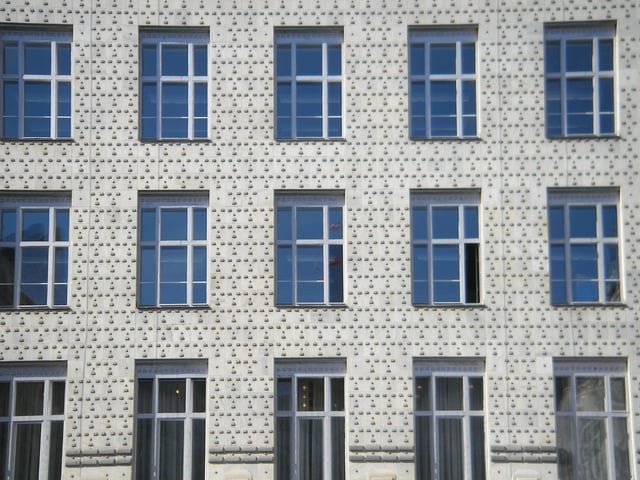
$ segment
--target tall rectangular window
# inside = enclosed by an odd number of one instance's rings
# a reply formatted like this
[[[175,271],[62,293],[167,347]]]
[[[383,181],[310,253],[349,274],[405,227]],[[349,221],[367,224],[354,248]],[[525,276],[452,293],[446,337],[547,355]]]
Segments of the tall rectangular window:
[[[480,274],[479,191],[439,191],[416,190],[411,193],[412,288],[414,304],[444,304],[448,303],[467,304],[478,304],[480,300]]]
[[[345,360],[326,360],[318,359],[305,361],[276,360],[276,429],[275,433],[276,451],[275,465],[276,473],[275,480],[345,480],[345,439],[346,435],[345,416]]]
[[[136,362],[136,435],[135,458],[135,480],[205,480],[206,420],[207,403],[206,384],[207,367],[206,362],[186,361],[169,361],[165,362]]]
[[[549,211],[549,234],[551,290],[551,303],[556,304],[589,303],[615,303],[621,301],[620,244],[618,201],[619,195],[617,190],[607,189],[572,189],[567,190],[552,190],[548,192]]]
[[[484,388],[483,384],[484,364],[481,360],[459,360],[445,361],[425,359],[414,359],[414,391],[416,480],[486,480],[484,401]]]
[[[593,23],[585,24],[545,25],[545,48],[546,131],[548,137],[562,137],[588,135],[611,135],[615,133],[615,23]]]
[[[207,218],[208,196],[195,193],[141,193],[139,197],[138,280],[138,305],[142,307],[180,305],[188,306],[207,305]]]
[[[275,196],[276,214],[276,305],[329,304],[344,304],[344,239],[343,226],[344,192],[297,193],[279,192]]]
[[[343,137],[343,84],[342,80],[343,60],[342,46],[343,35],[341,30],[320,30],[316,29],[282,30],[275,31],[276,117],[276,139],[335,138]]]
[[[421,28],[409,29],[409,78],[410,138],[415,139],[446,137],[477,137],[477,86],[476,57],[477,27]]]
[[[0,475],[3,479],[14,480],[60,480],[62,476],[63,462],[65,387],[66,368],[62,363],[25,363],[23,364],[0,364]]]
[[[561,360],[554,361],[554,369],[556,424],[556,437],[558,456],[558,479],[563,480],[626,480],[632,478],[630,463],[628,412],[626,377],[626,362],[622,360],[605,359],[591,360]]]
[[[70,238],[70,196],[61,194],[41,193],[43,194],[14,194],[0,195],[0,308],[23,307],[62,307],[68,305],[68,277]]]
[[[40,29],[21,30],[13,29],[0,31],[0,88],[2,99],[1,133],[3,139],[58,139],[71,138],[72,134],[72,31],[48,30],[44,27]]]
[[[198,30],[141,30],[140,35],[140,118],[141,140],[182,139],[203,139],[208,137],[208,56],[209,32]]]

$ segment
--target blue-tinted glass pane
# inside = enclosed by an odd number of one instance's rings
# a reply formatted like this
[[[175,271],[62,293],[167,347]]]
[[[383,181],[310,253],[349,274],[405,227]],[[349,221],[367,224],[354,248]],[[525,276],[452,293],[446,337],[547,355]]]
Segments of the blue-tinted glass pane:
[[[597,280],[598,276],[597,259],[597,248],[595,244],[574,244],[570,246],[571,256],[571,270],[572,280]]]
[[[187,294],[187,283],[160,283],[160,304],[185,304],[187,300],[186,296]]]
[[[34,74],[49,75],[51,72],[51,43],[37,43],[35,44],[25,44],[24,49],[24,74]]]
[[[24,128],[26,137],[46,137],[50,136],[51,91],[51,84],[43,82],[25,82],[24,87],[24,107],[25,121]]]
[[[552,284],[552,303],[561,303],[566,301],[566,268],[565,249],[564,245],[551,245],[550,250],[550,273]]]
[[[600,120],[600,134],[610,134],[614,133],[615,126],[614,123],[614,114],[602,114],[599,116]]]
[[[617,237],[617,206],[602,206],[603,223],[603,233],[604,237]]]
[[[4,82],[3,87],[3,130],[2,135],[6,138],[18,138],[18,104],[19,100],[18,87],[18,82]]]
[[[593,132],[593,84],[591,79],[568,79],[566,83],[567,87],[567,130],[569,134],[578,134],[583,133],[588,134]]]
[[[157,66],[156,45],[148,44],[142,45],[142,76],[155,76],[157,73]]]
[[[20,305],[46,305],[47,301],[47,284],[22,284],[20,290]]]
[[[322,137],[322,118],[314,117],[302,117],[298,116],[296,120],[297,137]]]
[[[313,46],[298,45],[296,49],[296,75],[322,75],[322,49],[321,45]]]
[[[207,76],[207,46],[204,45],[200,46],[193,46],[194,62],[194,75],[199,76]]]
[[[193,240],[206,240],[207,234],[207,210],[203,208],[193,208]]]
[[[156,292],[155,288],[156,288],[155,284],[141,284],[139,292],[139,305],[144,306],[150,306],[156,304]]]
[[[184,207],[179,209],[161,209],[161,240],[187,240],[187,211]]]
[[[292,282],[292,260],[291,247],[287,246],[278,246],[276,253],[276,304],[289,304],[293,303]]]
[[[55,258],[54,281],[56,283],[67,283],[68,273],[68,248],[55,248]]]
[[[569,209],[570,237],[575,238],[596,238],[596,206],[571,206]]]
[[[475,81],[463,81],[462,84],[462,111],[463,115],[475,115],[476,111],[476,85]]]
[[[456,71],[456,46],[454,42],[450,44],[430,44],[430,74],[454,74]]]
[[[55,209],[55,240],[60,241],[69,241],[69,209]]]
[[[323,255],[321,246],[299,246],[297,250],[296,267],[297,265],[297,302],[324,302],[324,284],[323,280],[324,276]]]
[[[424,82],[411,82],[411,97],[410,101],[411,115],[411,136],[414,138],[426,137],[426,124],[425,120],[426,116],[425,90],[425,86]]]
[[[18,49],[17,44],[13,43],[4,43],[3,48],[3,67],[2,74],[18,74]]]
[[[475,116],[465,116],[462,120],[462,136],[477,136],[477,125]]]
[[[186,282],[187,278],[187,247],[162,247],[160,250],[160,282]]]
[[[329,231],[328,231],[330,239],[339,239],[343,238],[343,230],[342,211],[342,207],[330,207],[329,210]]]
[[[207,264],[206,251],[206,247],[193,247],[193,281],[198,282],[206,281]]]
[[[194,283],[192,287],[192,304],[204,304],[207,302],[206,295],[206,283]]]
[[[558,281],[551,281],[551,304],[563,304],[567,303],[566,281],[562,280]]]
[[[324,286],[322,282],[305,282],[297,281],[297,303],[322,303],[324,300]]]
[[[413,289],[413,302],[417,304],[424,304],[428,303],[428,265],[427,246],[415,245],[413,248],[413,254],[412,259],[413,263],[412,267]]]
[[[142,138],[157,138],[157,89],[156,84],[142,84],[142,104],[141,106],[142,110]]]
[[[67,305],[67,284],[60,284],[58,285],[54,285],[53,291],[54,301],[54,305],[58,306]]]
[[[590,40],[568,40],[566,43],[566,70],[570,72],[579,71],[592,71],[593,67],[593,42]]]
[[[457,245],[434,245],[432,249],[433,255],[433,277],[435,281],[452,280],[458,280],[460,276],[459,267],[459,249]]]
[[[48,247],[28,247],[22,249],[21,280],[23,284],[28,283],[48,283]]]
[[[409,59],[410,63],[410,75],[425,75],[425,49],[423,44],[411,44],[409,53],[410,57]]]
[[[195,119],[194,122],[194,137],[197,138],[206,138],[208,135],[207,119]]]
[[[300,207],[296,209],[296,239],[319,239],[323,238],[323,211],[322,207]]]
[[[333,82],[328,84],[328,115],[340,117],[342,114],[342,105],[341,101],[342,97],[341,88],[341,84]]]
[[[203,83],[195,83],[194,86],[194,117],[207,117],[207,84]]]
[[[69,138],[71,135],[71,123],[70,118],[59,118],[57,121],[57,137],[62,138]]]
[[[604,79],[599,79],[599,108],[601,113],[610,113],[614,111],[614,102],[613,83],[613,79],[608,78]]]
[[[328,118],[328,137],[342,137],[342,122],[341,118]]]
[[[547,80],[546,85],[546,107],[545,105],[546,117],[547,135],[552,136],[557,136],[562,135],[562,112],[561,93],[560,80]]]
[[[291,76],[291,45],[278,45],[276,48],[276,76]]]
[[[432,207],[432,238],[437,239],[447,239],[458,238],[458,207]]]
[[[430,83],[431,133],[434,136],[457,136],[456,103],[456,85],[454,81],[449,82],[435,81]]]
[[[547,73],[560,73],[560,41],[547,41],[545,44],[545,67]]]
[[[278,207],[276,210],[276,240],[291,240],[292,236],[292,211],[291,207]]]
[[[549,235],[551,239],[564,239],[564,207],[549,207]]]
[[[479,237],[478,220],[478,208],[474,206],[472,207],[464,207],[464,234],[465,238],[474,239]]]
[[[16,223],[17,215],[15,209],[2,209],[0,212],[0,241],[15,241],[16,237]]]
[[[338,303],[343,302],[343,249],[342,245],[329,245],[329,302],[334,303]]]
[[[292,110],[291,95],[291,83],[277,83],[276,100],[276,113],[277,117],[276,122],[276,138],[292,138],[291,121]]]
[[[49,238],[49,214],[48,209],[27,209],[22,211],[22,241],[47,241]]]
[[[459,289],[459,282],[439,281],[434,281],[433,286],[433,301],[437,303],[440,302],[460,302]]]
[[[412,236],[413,240],[427,240],[427,207],[414,207],[411,211],[411,226]]]
[[[71,44],[57,44],[57,73],[60,75],[71,75]]]
[[[599,67],[600,71],[613,71],[613,39],[602,39],[598,41],[599,57]]]
[[[24,124],[24,136],[34,138],[42,138],[50,136],[50,117],[25,117]]]
[[[58,82],[58,116],[71,116],[71,84],[68,82]]]
[[[341,75],[341,61],[342,63],[341,54],[341,46],[337,45],[329,45],[327,48],[328,75]]]
[[[584,281],[580,281],[574,280],[571,284],[573,300],[575,302],[594,302],[598,301],[598,286],[597,281],[593,280]]]
[[[299,83],[297,86],[297,90],[296,107],[298,116],[322,116],[322,85],[319,83]]]
[[[151,283],[155,284],[156,280],[156,247],[142,247],[140,251],[140,278],[141,282],[146,283]]]
[[[618,249],[617,244],[604,244],[604,261],[605,279],[610,280],[618,280],[620,276],[618,261]]]
[[[162,75],[169,76],[184,76],[188,75],[188,49],[187,45],[163,45],[161,53],[162,59],[161,58],[162,66]]]
[[[162,136],[166,138],[186,138],[188,134],[188,122],[187,118],[169,118],[163,117],[162,122]]]
[[[462,50],[461,54],[462,60],[462,74],[475,74],[475,43],[466,43],[462,45]]]
[[[140,220],[140,239],[143,241],[155,241],[156,237],[156,220],[155,209],[142,209]]]
[[[186,117],[188,114],[188,86],[184,83],[164,83],[162,86],[162,114],[163,118],[170,117]]]

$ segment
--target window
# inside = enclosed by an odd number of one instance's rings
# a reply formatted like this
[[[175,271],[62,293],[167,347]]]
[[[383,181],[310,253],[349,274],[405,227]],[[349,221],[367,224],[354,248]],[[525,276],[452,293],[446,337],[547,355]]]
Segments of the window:
[[[136,425],[135,480],[205,480],[206,411],[206,383],[207,367],[205,362],[136,362]]]
[[[409,30],[410,113],[410,138],[417,139],[444,137],[473,137],[477,136],[476,65],[476,52],[477,30],[474,26],[453,28],[415,28]]]
[[[64,431],[65,383],[66,367],[60,364],[41,363],[29,364],[0,364],[0,475],[3,479],[16,480],[60,480],[62,475]]]
[[[563,480],[612,480],[632,478],[629,457],[628,413],[626,383],[626,361],[599,359],[593,362],[585,360],[567,361],[555,361],[554,366],[557,447],[558,455],[558,479]]]
[[[320,361],[294,361],[276,360],[276,452],[275,456],[276,480],[345,480],[345,361],[335,359]]]
[[[592,23],[573,26],[545,26],[545,33],[546,128],[548,137],[564,137],[576,135],[610,135],[615,133],[615,101],[614,50],[615,24]]]
[[[418,305],[448,303],[475,304],[480,303],[480,254],[479,225],[479,192],[456,192],[414,191],[411,195],[411,212],[413,303]]]
[[[485,453],[484,400],[483,376],[484,366],[483,361],[467,360],[453,360],[448,362],[435,360],[419,359],[414,361],[415,392],[415,424],[416,480],[438,479],[443,480],[484,480],[486,476]]]
[[[344,250],[343,219],[344,193],[324,192],[304,194],[282,192],[276,194],[276,305],[324,304],[342,304],[344,300],[343,278]]]
[[[276,139],[337,138],[343,137],[342,44],[343,38],[342,31],[309,29],[301,31],[280,30],[275,32],[276,46]]]
[[[2,93],[2,137],[6,139],[39,138],[57,139],[72,138],[71,105],[72,58],[71,53],[72,32],[68,31],[47,31],[44,27],[39,30],[6,30],[0,32],[2,74],[0,78]]]
[[[183,305],[188,306],[207,304],[207,211],[208,199],[207,195],[189,194],[141,194],[139,198],[139,292],[139,306]]]
[[[140,58],[141,66],[141,140],[176,139],[203,139],[208,137],[208,53],[209,33],[201,31],[140,31],[141,48]]]
[[[69,231],[70,198],[66,195],[54,195],[47,194],[28,194],[0,195],[0,307],[60,307],[68,305],[68,271],[70,240]]]
[[[549,219],[551,298],[552,304],[566,304],[587,302],[594,303],[613,303],[621,301],[620,259],[618,223],[618,190],[554,190],[549,192]]]

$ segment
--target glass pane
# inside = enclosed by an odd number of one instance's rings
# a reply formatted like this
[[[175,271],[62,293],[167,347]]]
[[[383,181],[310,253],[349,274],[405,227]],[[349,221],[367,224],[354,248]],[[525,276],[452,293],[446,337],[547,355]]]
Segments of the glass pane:
[[[194,86],[194,117],[207,117],[207,84],[203,83],[195,83]]]
[[[3,85],[3,91],[2,95],[3,105],[2,109],[3,115],[3,136],[7,138],[18,138],[18,132],[19,97],[18,88],[18,82],[13,82],[5,81]]]
[[[297,266],[297,297],[298,302],[324,302],[324,275],[323,252],[322,246],[300,246],[297,250],[296,266]]]
[[[475,43],[466,43],[462,45],[462,74],[475,74]]]
[[[57,73],[60,75],[71,75],[71,44],[57,44]]]
[[[328,84],[328,115],[332,117],[341,117],[342,113],[342,105],[341,100],[342,96],[341,89],[341,83],[332,82]]]
[[[608,478],[607,467],[607,439],[605,423],[604,419],[598,419],[578,418],[578,432],[577,432],[580,464],[578,466],[579,476],[580,480],[602,480]]]
[[[480,265],[479,252],[479,244],[465,244],[464,249],[465,261],[464,265],[465,271],[465,297],[464,301],[467,303],[478,303],[480,300],[480,274],[479,269]]]
[[[155,304],[155,289],[157,280],[156,273],[156,260],[157,260],[155,247],[142,247],[141,252],[140,265],[141,299],[140,301],[141,305],[148,305]]]
[[[468,381],[469,387],[469,400],[470,404],[469,406],[470,410],[483,410],[483,379],[480,377],[469,377]]]
[[[205,419],[194,419],[192,422],[192,449],[191,480],[205,480],[205,448],[206,436]]]
[[[570,246],[571,258],[570,266],[571,265],[573,301],[598,301],[598,288],[597,283],[598,279],[597,248],[595,244],[574,244]]]
[[[558,465],[558,472],[559,480],[574,480],[574,463],[576,460],[574,448],[574,418],[567,416],[560,416],[556,415],[556,434]]]
[[[425,75],[425,49],[423,44],[411,44],[409,52],[409,59],[410,75]]]
[[[463,443],[462,424],[462,419],[458,418],[438,418],[437,425],[438,458],[439,462],[440,478],[444,480],[464,480],[464,452],[465,448]]]
[[[547,73],[560,73],[560,41],[546,41],[545,44],[545,67]]]
[[[15,449],[13,478],[23,480],[38,480],[39,476],[40,444],[41,432],[41,424],[37,423],[33,424],[29,423],[17,423],[15,426]]]
[[[188,87],[186,83],[162,83],[162,114],[163,118],[172,117],[186,117],[188,114]]]
[[[276,388],[276,407],[277,411],[290,411],[292,406],[292,383],[291,378],[278,378]]]
[[[458,207],[432,207],[432,237],[435,239],[451,239],[458,238]]]
[[[609,238],[617,237],[617,206],[602,206],[603,224],[603,233],[604,237],[611,237]]]
[[[207,45],[193,47],[194,59],[194,75],[199,76],[207,76]]]
[[[206,138],[208,135],[208,128],[207,124],[208,120],[206,118],[202,119],[197,119],[197,117],[194,121],[194,130],[193,134],[195,138]]]
[[[413,290],[413,300],[415,304],[424,304],[428,303],[428,250],[427,246],[421,246],[415,245],[413,248],[413,253],[412,257],[413,263],[412,268]]]
[[[431,443],[432,435],[431,422],[431,418],[427,416],[417,416],[415,419],[415,450],[416,472],[416,479],[430,479],[432,474],[432,459],[433,455]]]
[[[5,472],[7,467],[7,460],[9,437],[9,422],[0,422],[0,472]]]
[[[559,136],[563,134],[562,121],[562,101],[560,80],[554,80],[548,79],[546,82],[546,104],[545,108],[546,114],[546,119],[547,135],[552,136]]]
[[[52,391],[51,396],[52,396],[51,411],[51,415],[60,415],[64,414],[65,396],[65,381],[56,381],[51,384]]]
[[[141,101],[142,119],[141,128],[142,126],[142,138],[149,139],[158,138],[157,131],[157,88],[156,84],[145,84],[142,85]]]
[[[600,113],[610,113],[614,112],[614,100],[613,83],[613,79],[609,78],[599,79],[599,107]],[[603,125],[601,125],[601,133],[605,133],[609,132],[608,128],[603,130]]]
[[[333,417],[331,420],[331,436],[330,440],[331,446],[331,480],[344,480],[345,476],[345,419],[342,417]]]
[[[626,397],[625,378],[610,378],[611,400],[611,409],[615,411],[626,411]]]
[[[328,209],[329,213],[329,231],[328,231],[330,239],[342,239],[343,235],[342,231],[343,227],[343,218],[342,220],[343,211],[341,207],[331,207]]]
[[[49,445],[49,455],[48,476],[48,480],[61,480],[63,449],[63,429],[64,421],[52,421],[50,426]]]
[[[16,221],[17,215],[15,209],[2,209],[0,212],[0,241],[12,242],[16,240]]]
[[[291,83],[287,83],[279,82],[276,87],[276,103],[277,127],[276,138],[292,138],[292,124],[291,120],[292,112]]]
[[[464,207],[464,234],[465,238],[475,239],[479,237],[478,228],[478,207]]]
[[[456,102],[456,83],[452,81],[431,81],[430,86],[431,129],[431,136],[457,136]]]
[[[16,43],[5,42],[3,46],[2,59],[3,57],[3,65],[2,74],[12,74],[14,75],[18,73],[18,47]]]
[[[474,480],[483,480],[486,478],[485,455],[485,443],[484,418],[479,416],[470,417],[471,439],[470,445],[471,447],[471,462],[472,474],[471,478]]]
[[[423,138],[427,136],[426,127],[426,98],[425,83],[422,81],[411,82],[410,98],[411,132],[412,138]]]
[[[577,411],[604,411],[604,401],[605,397],[604,386],[604,377],[576,377],[576,407]]]
[[[618,248],[616,244],[604,244],[604,261],[605,279],[610,280],[618,280],[620,272],[619,273],[618,258]]]
[[[5,417],[9,415],[10,388],[10,382],[0,382],[0,417]]]
[[[16,399],[15,412],[16,416],[22,416],[43,415],[44,394],[44,381],[39,381],[35,382],[16,382]]]
[[[206,247],[193,247],[193,272],[192,274],[194,282],[201,282],[206,281],[207,264]]]
[[[58,117],[67,117],[71,115],[71,84],[67,82],[58,82],[58,98],[57,113]]]
[[[630,469],[629,458],[629,450],[627,424],[627,418],[613,418],[613,433],[612,435],[615,470],[615,480],[628,480],[632,478]]]
[[[55,241],[69,241],[69,209],[55,209]]]
[[[156,220],[155,209],[142,209],[140,217],[140,237],[141,241],[156,241]]]
[[[207,232],[207,210],[203,208],[193,208],[193,240],[206,240]]]
[[[51,84],[47,82],[24,82],[24,135],[27,137],[46,137],[50,136],[51,97]]]
[[[298,466],[299,480],[322,480],[324,476],[323,469],[324,464],[323,451],[323,421],[320,419],[299,419],[298,438]]]
[[[462,377],[436,377],[436,410],[446,410],[451,411],[463,409],[463,381]]]
[[[275,460],[276,480],[289,480],[292,478],[291,473],[292,458],[293,452],[291,442],[291,418],[281,417],[276,417],[276,430],[275,435],[276,439]]]
[[[591,79],[569,79],[566,81],[567,89],[567,100],[566,104],[567,110],[567,134],[589,134],[593,133],[593,84]]]
[[[328,75],[341,75],[341,45],[328,45],[327,48]]]
[[[5,267],[0,268],[0,305],[5,306],[11,306],[14,302],[14,282],[15,260],[15,248],[0,248],[0,264]]]
[[[297,411],[324,411],[324,378],[298,378],[297,385]]]
[[[188,49],[187,45],[163,45],[161,50],[162,54],[162,75],[167,76],[184,76],[188,75]]]
[[[276,48],[276,76],[291,76],[291,45],[278,45]]]
[[[593,44],[592,40],[566,40],[566,70],[570,72],[579,71],[593,71]]]
[[[49,238],[49,213],[48,209],[26,209],[22,211],[22,241],[47,241]]]
[[[54,280],[55,283],[67,283],[68,273],[68,250],[65,246],[65,248],[55,248],[55,257]]]
[[[298,207],[296,210],[296,235],[297,239],[323,239],[323,207]]]
[[[330,378],[331,390],[331,411],[344,411],[344,378]]]
[[[153,409],[153,379],[138,379],[138,386],[137,409],[138,413],[152,413]]]
[[[557,412],[568,412],[573,410],[573,392],[571,386],[571,377],[555,377],[555,407]]]
[[[161,209],[161,240],[187,240],[187,208],[182,208],[180,209]]]
[[[33,43],[33,44],[24,44],[24,74],[48,75],[51,74],[51,43]]]
[[[329,245],[329,302],[334,303],[338,303],[343,302],[343,249],[342,245]]]
[[[596,238],[596,206],[572,206],[569,210],[570,232],[570,236],[573,238]]]
[[[430,44],[430,74],[456,74],[456,43],[451,43],[449,44]]]
[[[430,385],[431,377],[417,377],[415,380],[415,411],[431,411],[431,396]]]
[[[187,278],[187,247],[161,247],[160,266],[161,272],[160,279],[161,282],[186,282]]]
[[[156,45],[150,44],[143,44],[142,49],[142,76],[155,76],[157,72],[157,64],[156,49]]]
[[[206,411],[206,380],[202,379],[195,379],[192,381],[193,389],[193,404],[192,406],[193,412],[197,412],[202,413]]]
[[[292,288],[293,272],[292,255],[290,246],[279,246],[276,251],[276,278],[277,282],[276,289],[276,305],[289,304],[293,303],[293,293]]]
[[[322,75],[322,45],[298,45],[296,48],[296,75]]]
[[[158,476],[159,480],[183,480],[183,474],[184,438],[184,420],[161,420],[159,423],[159,437]]]
[[[462,84],[462,115],[475,115],[476,111],[476,88],[475,81],[463,81]]]
[[[186,381],[183,379],[160,379],[158,382],[158,412],[163,413],[180,413],[185,412],[186,400]]]
[[[320,83],[300,83],[297,85],[296,108],[297,114],[296,125],[298,137],[320,137],[323,135],[322,126],[322,87]]]
[[[613,71],[613,39],[600,39],[598,43],[599,63],[599,69],[602,71]]]
[[[549,235],[551,239],[564,239],[564,207],[549,207]]]
[[[427,240],[427,207],[415,207],[411,209],[411,224],[412,240]]]
[[[565,249],[564,245],[551,245],[550,250],[550,270],[552,282],[552,303],[566,303],[566,280],[565,257]]]
[[[153,420],[149,419],[137,420],[135,463],[136,480],[150,480],[153,476],[153,454],[154,450],[153,431]]]
[[[459,280],[459,251],[457,245],[433,245],[433,276],[434,280]]]

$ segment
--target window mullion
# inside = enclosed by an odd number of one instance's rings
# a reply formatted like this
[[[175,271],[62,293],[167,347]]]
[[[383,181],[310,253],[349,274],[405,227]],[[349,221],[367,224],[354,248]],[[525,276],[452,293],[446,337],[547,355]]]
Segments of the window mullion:
[[[564,204],[563,208],[564,226],[565,224],[564,233],[564,240],[563,244],[565,268],[565,292],[567,297],[568,303],[573,303],[572,273],[571,266],[571,250],[570,223],[569,206]]]
[[[22,251],[23,247],[22,242],[22,208],[16,208],[16,244],[14,266],[14,305],[19,308],[20,304],[20,290],[22,271]]]
[[[593,53],[592,64],[592,84],[593,92],[592,105],[593,115],[592,126],[594,134],[600,134],[599,110],[599,100],[600,96],[599,89],[599,57],[598,38],[596,35],[592,41],[592,49]]]
[[[192,236],[193,228],[192,222],[193,216],[193,207],[189,207],[186,209],[187,213],[187,234],[186,236],[187,240],[185,245],[187,249],[186,262],[187,262],[186,269],[187,274],[186,283],[186,305],[193,305],[192,293],[193,279],[193,240]]]
[[[187,82],[188,94],[188,103],[187,136],[188,139],[194,139],[194,64],[193,60],[194,52],[193,43],[187,43],[188,53],[188,78]]]
[[[327,43],[323,42],[321,46],[322,48],[322,82],[321,86],[322,96],[322,137],[327,139],[328,135],[328,71],[327,48]]]
[[[50,307],[53,305],[55,258],[55,247],[54,249],[55,233],[54,225],[55,219],[55,211],[53,207],[48,208],[49,226],[47,252],[48,263],[47,274],[47,286],[46,305]]]
[[[328,206],[324,205],[322,208],[323,216],[322,220],[323,234],[322,244],[323,258],[323,295],[324,303],[327,304],[329,303],[329,262],[328,229]]]
[[[39,480],[47,480],[48,474],[49,448],[48,449],[50,438],[50,429],[51,423],[48,418],[49,413],[50,393],[50,381],[44,381],[43,398],[43,415],[39,422],[41,426],[40,447],[39,470]]]
[[[157,306],[161,304],[160,299],[160,283],[161,273],[160,269],[161,265],[161,249],[162,243],[160,235],[161,235],[161,223],[162,221],[161,216],[162,210],[160,207],[156,207],[156,226],[155,224],[156,232],[156,252],[155,259],[156,263],[155,272],[156,276],[155,283],[155,289],[156,293],[155,298],[155,305]]]
[[[427,205],[427,223],[426,227],[427,237],[427,277],[428,287],[427,296],[428,294],[427,302],[431,304],[434,303],[434,298],[433,294],[434,290],[433,259],[433,247],[434,242],[432,236],[432,205]]]
[[[598,298],[600,302],[606,302],[605,287],[605,277],[604,246],[603,238],[604,234],[603,230],[602,213],[602,204],[597,203],[596,206],[596,250],[597,252]]]
[[[460,40],[455,43],[455,64],[456,71],[455,75],[456,91],[456,133],[458,137],[462,136],[462,79],[461,52],[462,48]]]
[[[458,263],[460,284],[458,288],[459,292],[459,301],[462,303],[466,303],[467,299],[466,298],[466,258],[464,228],[464,205],[458,205],[458,239],[459,259]]]

